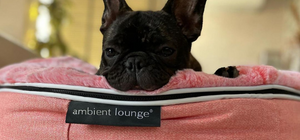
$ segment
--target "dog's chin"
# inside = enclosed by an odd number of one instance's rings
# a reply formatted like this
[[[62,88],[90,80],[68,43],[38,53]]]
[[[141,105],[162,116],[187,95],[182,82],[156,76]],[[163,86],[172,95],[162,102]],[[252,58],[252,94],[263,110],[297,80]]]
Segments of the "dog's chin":
[[[168,83],[171,77],[172,76],[163,72],[152,72],[144,71],[146,72],[134,73],[129,73],[125,72],[120,75],[119,75],[115,73],[109,74],[105,76],[110,86],[118,90],[123,91],[136,90],[153,91],[158,89],[162,87]]]

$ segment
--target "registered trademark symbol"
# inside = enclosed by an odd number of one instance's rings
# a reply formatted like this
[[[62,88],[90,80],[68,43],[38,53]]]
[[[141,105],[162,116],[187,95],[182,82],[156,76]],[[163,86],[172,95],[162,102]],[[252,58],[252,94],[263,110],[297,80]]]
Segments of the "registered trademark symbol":
[[[152,113],[153,113],[153,109],[150,109],[149,112]]]

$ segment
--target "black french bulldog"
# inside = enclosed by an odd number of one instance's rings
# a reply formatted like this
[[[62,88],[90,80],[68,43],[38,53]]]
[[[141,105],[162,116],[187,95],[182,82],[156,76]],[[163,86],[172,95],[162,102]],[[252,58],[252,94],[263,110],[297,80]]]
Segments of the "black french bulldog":
[[[135,90],[145,90],[149,91],[158,89],[168,83],[171,77],[179,70],[190,68],[196,71],[201,71],[201,66],[190,52],[192,43],[200,36],[203,22],[203,16],[206,0],[169,0],[161,11],[133,11],[124,0],[104,0],[105,8],[102,21],[101,31],[103,35],[103,51],[101,64],[97,75],[101,75],[105,76],[109,84],[114,88],[122,91]],[[229,77],[235,77],[236,70],[233,66],[233,69],[223,68],[219,69],[215,74]]]

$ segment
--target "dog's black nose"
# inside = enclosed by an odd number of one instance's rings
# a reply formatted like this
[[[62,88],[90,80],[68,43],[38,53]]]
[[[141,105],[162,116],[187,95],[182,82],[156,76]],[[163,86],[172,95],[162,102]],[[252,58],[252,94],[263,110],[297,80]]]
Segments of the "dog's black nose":
[[[143,61],[143,58],[137,57],[131,57],[133,58],[128,58],[126,62],[125,61],[125,65],[126,69],[127,69],[133,72],[137,72],[141,70],[142,68],[146,66],[145,61]]]

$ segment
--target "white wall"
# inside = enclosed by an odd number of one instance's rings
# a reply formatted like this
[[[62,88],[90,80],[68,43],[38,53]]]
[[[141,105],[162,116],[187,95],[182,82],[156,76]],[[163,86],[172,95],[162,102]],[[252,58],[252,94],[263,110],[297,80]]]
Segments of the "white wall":
[[[24,39],[24,35],[26,30],[26,24],[28,16],[28,12],[29,0],[0,0],[0,68],[6,65],[23,61],[29,59],[38,57],[37,55],[27,49],[23,47],[22,43]]]
[[[7,34],[20,42],[23,42],[25,31],[26,23],[28,16],[28,12],[29,0],[0,0],[0,32]]]
[[[267,4],[260,10],[256,11],[247,10],[219,9],[213,5],[211,1],[208,0],[204,20],[204,26],[202,35],[193,45],[192,51],[196,58],[200,61],[205,72],[212,73],[220,67],[231,65],[255,65],[260,64],[260,56],[263,51],[270,49],[280,49],[287,39],[283,36],[287,27],[285,27],[286,23],[285,16],[287,14],[289,6],[289,0],[269,0]]]

